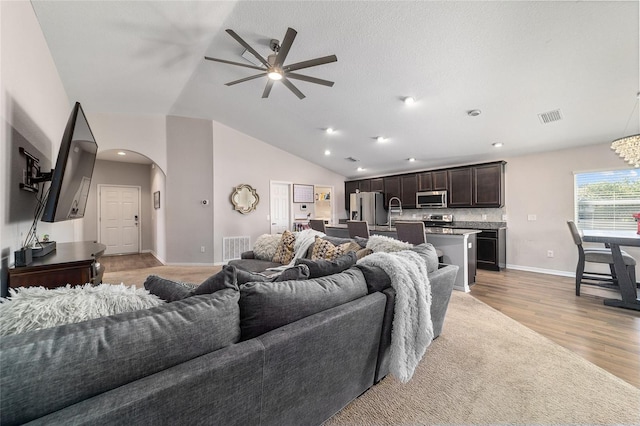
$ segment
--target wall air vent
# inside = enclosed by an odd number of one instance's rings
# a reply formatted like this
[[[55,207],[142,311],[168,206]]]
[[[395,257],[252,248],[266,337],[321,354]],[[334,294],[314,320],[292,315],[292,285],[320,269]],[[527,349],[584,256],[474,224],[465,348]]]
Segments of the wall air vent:
[[[359,160],[353,157],[348,157],[344,159],[351,162],[358,162]]]
[[[558,109],[556,110],[555,110],[538,114],[538,116],[542,124],[547,124],[553,122],[559,121],[563,118],[560,110]]]

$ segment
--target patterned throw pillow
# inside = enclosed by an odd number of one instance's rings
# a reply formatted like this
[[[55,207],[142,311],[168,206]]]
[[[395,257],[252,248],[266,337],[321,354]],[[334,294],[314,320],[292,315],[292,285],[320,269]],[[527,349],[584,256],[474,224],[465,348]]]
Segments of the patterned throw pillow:
[[[317,260],[321,259],[334,260],[340,256],[348,252],[360,250],[362,248],[355,242],[350,242],[338,245],[335,245],[329,241],[316,236],[312,253],[311,260]]]
[[[290,263],[293,258],[294,254],[295,235],[291,231],[285,230],[282,235],[274,256],[272,260],[273,262],[277,262],[282,264],[286,264]]]

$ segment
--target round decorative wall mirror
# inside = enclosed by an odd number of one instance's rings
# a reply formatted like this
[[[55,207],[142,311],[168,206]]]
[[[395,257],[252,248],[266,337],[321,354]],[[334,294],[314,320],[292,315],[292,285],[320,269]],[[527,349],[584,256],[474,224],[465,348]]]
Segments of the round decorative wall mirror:
[[[231,195],[231,201],[234,206],[235,210],[243,214],[247,214],[253,211],[257,206],[259,201],[259,197],[255,189],[253,189],[250,185],[242,184],[234,188],[234,191]]]

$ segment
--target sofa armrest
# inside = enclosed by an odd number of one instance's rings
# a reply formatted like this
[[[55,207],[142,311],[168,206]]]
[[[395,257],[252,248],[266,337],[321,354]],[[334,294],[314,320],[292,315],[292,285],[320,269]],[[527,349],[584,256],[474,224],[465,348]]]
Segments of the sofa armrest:
[[[241,259],[255,259],[255,255],[253,251],[246,251],[242,253],[241,254]]]
[[[459,268],[457,265],[450,265],[440,264],[438,269],[429,275],[429,280],[431,285],[432,297],[431,314],[433,325],[434,338],[438,337],[442,330],[445,316],[451,296],[456,278]]]

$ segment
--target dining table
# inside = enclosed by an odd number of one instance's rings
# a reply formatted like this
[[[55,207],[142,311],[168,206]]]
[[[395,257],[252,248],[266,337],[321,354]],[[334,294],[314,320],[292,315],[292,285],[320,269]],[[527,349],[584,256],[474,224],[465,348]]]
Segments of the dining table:
[[[634,231],[612,230],[583,230],[583,242],[602,243],[608,245],[611,250],[614,264],[614,268],[618,281],[618,285],[622,296],[622,300],[616,299],[605,299],[604,304],[608,306],[613,306],[640,311],[640,300],[638,297],[636,282],[632,282],[631,278],[625,266],[620,247],[625,246],[640,247],[640,236]]]

